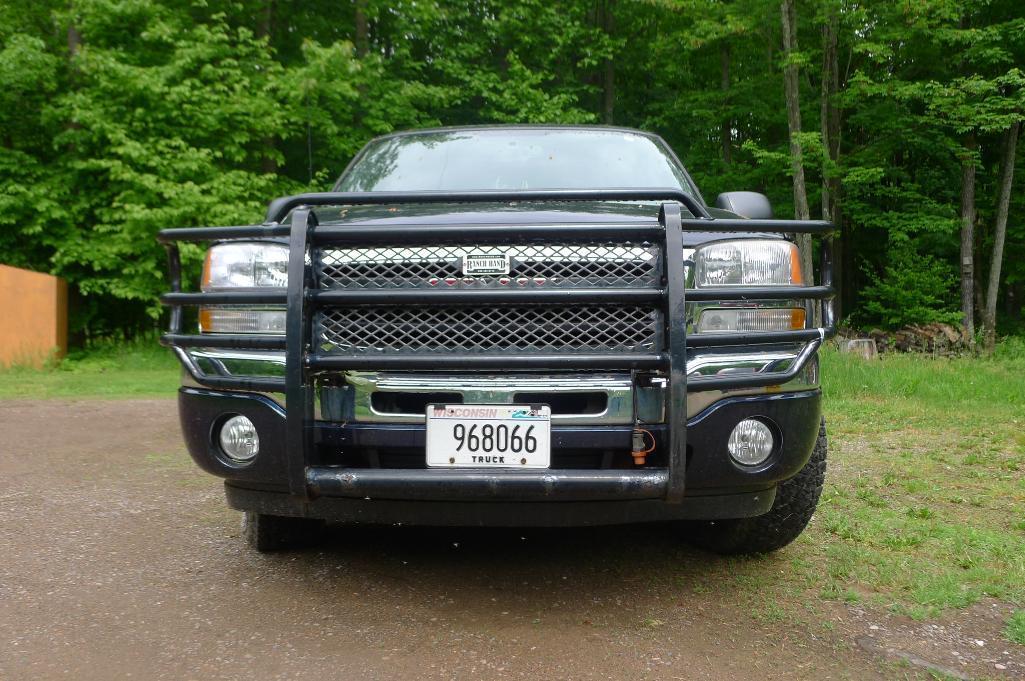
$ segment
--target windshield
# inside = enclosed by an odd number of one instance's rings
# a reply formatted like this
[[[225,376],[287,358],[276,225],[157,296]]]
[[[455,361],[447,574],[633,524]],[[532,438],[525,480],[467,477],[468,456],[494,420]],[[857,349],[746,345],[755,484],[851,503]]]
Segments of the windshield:
[[[335,186],[338,191],[520,190],[638,188],[677,188],[692,193],[683,171],[656,141],[645,135],[615,130],[505,128],[499,129],[432,131],[388,137],[371,142]]]

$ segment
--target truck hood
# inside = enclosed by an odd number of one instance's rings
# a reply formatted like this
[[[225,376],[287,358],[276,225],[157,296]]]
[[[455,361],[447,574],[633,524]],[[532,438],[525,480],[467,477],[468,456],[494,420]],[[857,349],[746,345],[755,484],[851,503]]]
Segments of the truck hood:
[[[437,224],[441,225],[476,224],[510,225],[583,223],[592,224],[624,223],[629,224],[650,224],[658,221],[659,202],[581,201],[552,202],[441,203],[343,206],[326,206],[313,208],[320,225],[358,225],[362,227],[380,225]],[[722,232],[684,231],[684,246],[691,246],[725,237]],[[775,239],[782,238],[779,234],[753,231],[729,236]],[[734,213],[709,206],[708,211],[713,217],[738,218]],[[684,217],[692,217],[684,207]]]

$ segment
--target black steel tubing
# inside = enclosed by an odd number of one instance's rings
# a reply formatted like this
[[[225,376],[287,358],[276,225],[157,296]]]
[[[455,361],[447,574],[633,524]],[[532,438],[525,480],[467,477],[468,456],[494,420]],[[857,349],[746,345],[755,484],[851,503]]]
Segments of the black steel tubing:
[[[681,216],[679,203],[662,203],[658,219],[665,229],[665,270],[666,292],[664,300],[667,329],[670,409],[669,428],[669,475],[665,498],[668,503],[682,503],[685,491],[686,449],[687,428],[685,415],[688,380],[686,369],[687,354],[686,349],[686,275],[683,259]]]
[[[762,332],[733,332],[689,334],[687,341],[688,348],[717,347],[725,346],[803,342],[822,338],[822,333],[818,328],[782,331]]]
[[[252,225],[250,226],[197,227],[165,229],[158,232],[157,239],[159,243],[182,242],[196,242],[235,239],[263,239],[288,237],[290,227],[277,225]]]
[[[557,371],[571,369],[651,369],[666,368],[667,356],[662,353],[642,354],[632,353],[582,354],[552,354],[514,355],[493,354],[487,355],[453,354],[402,354],[390,353],[369,355],[334,355],[312,354],[307,361],[307,365],[311,370],[386,369],[431,369],[452,371],[482,369],[524,369]]]
[[[722,218],[706,219],[684,218],[681,223],[684,229],[696,229],[701,231],[730,233],[739,232],[764,232],[803,233],[819,235],[830,234],[835,228],[829,221],[813,220],[750,219],[740,218]]]
[[[308,265],[308,237],[316,222],[316,216],[306,208],[292,213],[291,229],[289,239],[289,274],[287,291],[285,392],[286,396],[286,435],[288,446],[287,466],[290,493],[299,497],[307,497],[306,474],[307,456],[312,447],[312,432],[305,426],[313,421],[313,388],[307,385],[305,359],[308,345],[307,340],[311,331],[310,312],[306,302],[306,290],[312,283],[312,274]]]
[[[832,256],[832,236],[823,240],[821,248],[821,271],[822,285],[832,287],[833,279]],[[836,334],[835,309],[835,301],[832,297],[823,304],[822,312],[823,316],[822,324],[825,330],[825,337],[830,338]]]
[[[639,240],[662,239],[663,229],[655,224],[621,225],[583,224],[537,225],[428,225],[390,224],[371,226],[326,226],[318,228],[312,236],[317,245],[340,244],[378,245],[383,244],[413,244],[427,242],[433,244],[448,242],[475,243],[489,243],[567,240]]]
[[[179,249],[177,243],[165,243],[164,246],[167,253],[170,284],[173,293],[179,293],[181,290],[181,266]],[[170,333],[180,333],[182,324],[182,307],[179,305],[173,305],[170,312],[169,329]]]
[[[367,205],[425,203],[461,203],[559,201],[676,201],[685,206],[692,215],[701,218],[711,219],[706,208],[696,199],[679,188],[623,188],[613,189],[517,190],[390,192],[342,192],[308,193],[274,199],[269,205],[266,218],[267,223],[280,222],[291,210],[300,206],[337,205]]]
[[[191,334],[167,333],[161,336],[161,343],[168,346],[189,347],[226,348],[237,349],[284,350],[286,346],[286,335],[230,334]]]
[[[468,289],[440,288],[434,289],[348,290],[319,290],[310,292],[309,297],[318,305],[415,305],[540,304],[613,304],[659,302],[665,293],[660,289],[546,289],[540,288],[518,289]]]
[[[192,293],[171,293],[163,294],[160,299],[164,305],[187,305],[191,306],[204,305],[252,305],[256,304],[285,305],[287,301],[287,295],[284,289],[275,289],[267,291],[227,291]]]
[[[433,289],[359,290],[312,290],[309,296],[318,302],[329,304],[359,304],[472,303],[531,302],[648,302],[658,299],[664,292],[660,289],[454,289]],[[754,287],[689,289],[686,296],[690,302],[827,299],[835,295],[835,290],[830,286],[808,286],[804,287]],[[161,302],[167,305],[252,305],[256,304],[283,305],[287,304],[287,293],[276,289],[272,291],[229,291],[194,293],[169,293],[161,295]]]
[[[835,295],[835,289],[831,286],[790,286],[768,287],[736,286],[738,287],[724,287],[688,289],[687,294],[688,302],[774,300],[815,300],[828,299]]]
[[[314,494],[355,498],[415,499],[419,501],[456,499],[467,500],[563,501],[656,499],[665,495],[668,475],[666,469],[612,470],[551,470],[533,471],[509,470],[393,469],[309,468],[306,475],[307,484]]]
[[[593,238],[654,238],[659,231],[652,225],[534,225],[518,226],[481,224],[462,226],[408,225],[383,225],[371,228],[334,226],[320,228],[315,236],[317,243],[340,243],[364,241],[366,237],[378,243],[377,231],[384,229],[393,230],[391,234],[400,238],[423,237],[426,230],[431,230],[439,239],[458,238],[495,240],[517,236],[516,231],[527,229],[526,238],[546,238],[557,235],[566,238],[586,237],[585,231],[592,230]],[[834,231],[831,223],[818,221],[733,219],[701,217],[682,219],[682,229],[724,233],[771,232],[806,233],[825,235]],[[156,237],[159,243],[214,241],[240,239],[279,239],[289,236],[289,226],[274,224],[245,226],[176,228],[161,230]],[[370,199],[384,192],[369,194],[310,194],[284,198],[291,199],[306,197],[362,196],[356,203],[382,203]],[[383,203],[435,202],[439,200],[433,193],[425,196],[415,194],[394,194],[406,198],[405,202],[394,199]],[[306,205],[352,205],[352,203],[339,200],[320,203],[312,201]],[[480,196],[476,200],[501,200]],[[670,198],[661,192],[655,191],[654,195]],[[516,200],[503,193],[504,200]],[[645,194],[652,195],[650,190],[645,190]],[[291,206],[305,205],[300,202]],[[559,200],[540,198],[536,200]],[[637,200],[647,200],[633,196]]]

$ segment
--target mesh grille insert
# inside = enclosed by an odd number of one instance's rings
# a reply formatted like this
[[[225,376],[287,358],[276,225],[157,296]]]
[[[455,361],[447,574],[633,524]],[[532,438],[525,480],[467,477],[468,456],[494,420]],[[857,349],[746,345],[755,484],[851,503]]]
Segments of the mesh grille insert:
[[[565,306],[526,306],[441,307],[356,307],[322,310],[315,315],[321,351],[368,354],[396,352],[413,353],[470,353],[519,352],[576,353],[616,351],[623,352],[647,352],[660,349],[661,314],[652,307],[611,305]]]
[[[649,242],[493,245],[432,245],[397,247],[327,248],[317,251],[317,268],[320,288],[374,289],[389,288],[423,288],[435,286],[449,286],[459,288],[498,288],[510,286],[543,287],[652,287],[658,285],[661,269],[659,246]],[[463,258],[468,255],[483,256],[509,256],[510,272],[506,275],[484,275],[468,277],[463,275]]]

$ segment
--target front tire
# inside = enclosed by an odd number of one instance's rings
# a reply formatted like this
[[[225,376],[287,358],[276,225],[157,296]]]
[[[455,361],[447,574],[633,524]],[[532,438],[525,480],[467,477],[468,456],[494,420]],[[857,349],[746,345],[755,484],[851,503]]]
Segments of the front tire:
[[[243,513],[242,526],[242,537],[250,547],[261,553],[275,552],[305,546],[314,542],[323,524],[320,520],[305,518],[278,516],[248,511]]]
[[[796,476],[779,484],[774,504],[766,514],[757,517],[711,521],[701,521],[693,524],[689,541],[695,546],[716,553],[728,555],[767,553],[783,548],[795,540],[805,528],[812,517],[819,501],[826,473],[828,444],[824,417],[820,423],[820,430],[810,459]]]

